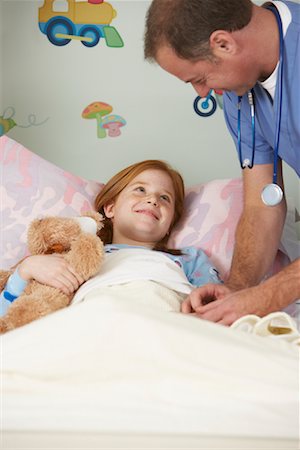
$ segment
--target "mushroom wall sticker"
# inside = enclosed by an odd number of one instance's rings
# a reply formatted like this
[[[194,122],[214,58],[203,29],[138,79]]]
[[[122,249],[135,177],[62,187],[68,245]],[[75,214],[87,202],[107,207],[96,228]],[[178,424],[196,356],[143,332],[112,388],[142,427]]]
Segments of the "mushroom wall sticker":
[[[82,117],[85,119],[96,119],[97,123],[97,134],[98,138],[105,138],[106,136],[106,130],[100,126],[102,122],[102,117],[103,117],[111,113],[113,109],[112,106],[106,103],[98,101],[95,101],[90,104],[84,109],[82,113]]]
[[[124,118],[118,115],[108,115],[103,119],[101,125],[100,123],[100,127],[108,130],[108,135],[111,137],[115,137],[120,136],[121,132],[120,128],[127,124]]]
[[[120,128],[126,125],[126,122],[124,118],[116,114],[108,115],[112,112],[113,108],[112,106],[106,103],[98,101],[90,103],[83,111],[81,116],[85,119],[96,119],[97,123],[97,134],[98,138],[106,138],[106,129],[109,137],[117,137],[121,135]]]

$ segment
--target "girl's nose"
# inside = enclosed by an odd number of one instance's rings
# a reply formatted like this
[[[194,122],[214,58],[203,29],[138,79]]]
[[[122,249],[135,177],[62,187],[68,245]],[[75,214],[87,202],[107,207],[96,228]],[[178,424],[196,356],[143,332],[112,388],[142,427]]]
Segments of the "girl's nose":
[[[158,206],[158,202],[156,197],[155,196],[151,196],[147,201],[147,203],[152,204],[155,206]]]

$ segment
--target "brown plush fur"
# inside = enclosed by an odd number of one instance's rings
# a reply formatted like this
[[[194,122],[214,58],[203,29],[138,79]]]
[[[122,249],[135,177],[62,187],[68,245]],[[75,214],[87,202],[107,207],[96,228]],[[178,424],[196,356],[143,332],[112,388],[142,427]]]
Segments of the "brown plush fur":
[[[28,247],[31,255],[57,253],[62,253],[66,259],[76,271],[79,274],[86,280],[97,273],[100,269],[104,254],[103,244],[99,237],[90,233],[83,232],[77,222],[73,218],[51,217],[34,220],[30,225],[28,231]],[[33,280],[29,282],[24,291],[12,304],[5,315],[0,320],[0,333],[4,333],[15,328],[22,326],[50,313],[69,305],[74,295],[67,295],[55,288],[41,284]],[[82,215],[93,218],[97,224],[97,231],[101,230],[103,217],[99,213],[89,212]],[[0,291],[3,290],[8,279],[13,270],[6,271],[0,270]]]

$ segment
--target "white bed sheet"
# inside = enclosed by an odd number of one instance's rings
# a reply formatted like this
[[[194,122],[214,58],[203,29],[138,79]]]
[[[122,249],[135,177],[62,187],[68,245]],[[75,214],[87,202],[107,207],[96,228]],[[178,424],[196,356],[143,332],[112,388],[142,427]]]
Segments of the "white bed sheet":
[[[216,437],[206,435],[184,434],[173,433],[171,434],[160,434],[116,433],[112,434],[89,432],[6,432],[2,436],[2,450],[14,449],[49,450],[75,450],[86,450],[99,449],[106,450],[110,449],[115,450],[168,450],[189,450],[193,449],[216,450],[299,450],[299,440],[279,439],[244,438]]]
[[[100,295],[94,295],[85,301],[2,336],[2,427],[7,436],[17,436],[16,432],[95,433],[106,434],[185,435],[210,436],[226,439],[280,439],[295,443],[299,432],[299,358],[298,347],[286,342],[252,335],[177,313],[164,311],[112,296],[104,288]]]

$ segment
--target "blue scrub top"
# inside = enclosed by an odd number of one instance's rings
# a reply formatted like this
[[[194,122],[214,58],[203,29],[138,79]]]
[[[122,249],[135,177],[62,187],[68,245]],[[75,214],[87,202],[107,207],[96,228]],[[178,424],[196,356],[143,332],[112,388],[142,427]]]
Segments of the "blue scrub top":
[[[279,145],[279,157],[293,168],[300,178],[300,5],[293,2],[283,1],[291,11],[292,19],[284,39],[283,58],[282,114],[281,119]],[[255,147],[254,164],[273,164],[273,152],[275,140],[277,111],[278,107],[278,85],[276,85],[274,104],[266,90],[258,83],[254,86],[255,110]],[[252,134],[250,110],[247,95],[242,98],[241,115],[242,161],[246,158],[252,159]],[[238,95],[227,91],[224,95],[224,111],[226,123],[238,150],[237,137],[237,112]]]

